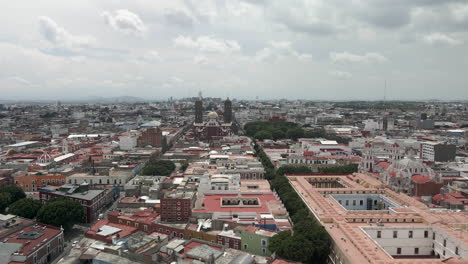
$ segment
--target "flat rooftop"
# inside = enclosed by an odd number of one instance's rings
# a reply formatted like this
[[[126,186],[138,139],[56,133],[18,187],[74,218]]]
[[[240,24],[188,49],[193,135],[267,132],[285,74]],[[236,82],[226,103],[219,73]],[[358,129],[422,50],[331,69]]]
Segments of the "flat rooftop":
[[[386,188],[384,184],[368,175],[356,173],[351,175],[330,175],[326,177],[338,177],[347,184],[347,188],[316,188],[310,182],[318,177],[323,177],[323,175],[287,175],[292,186],[306,204],[313,215],[325,228],[332,238],[335,248],[338,248],[343,263],[377,263],[382,264],[405,263],[409,264],[422,263],[446,263],[443,259],[412,256],[412,258],[395,258],[380,246],[364,229],[372,227],[377,228],[383,225],[387,228],[423,228],[429,226],[436,228],[455,238],[466,247],[468,243],[468,237],[465,231],[456,231],[452,223],[467,223],[468,213],[464,212],[457,213],[453,212],[436,213],[429,210],[425,205],[406,195],[394,192]],[[395,203],[398,207],[391,207],[387,210],[348,210],[337,202],[337,198],[348,197],[362,198],[371,196],[388,198],[390,202]],[[347,202],[352,206],[352,199]]]

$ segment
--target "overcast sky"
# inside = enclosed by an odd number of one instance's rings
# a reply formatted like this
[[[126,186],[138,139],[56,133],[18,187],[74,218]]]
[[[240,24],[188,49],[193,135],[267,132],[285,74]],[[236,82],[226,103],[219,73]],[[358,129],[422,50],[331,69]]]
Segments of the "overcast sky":
[[[382,99],[384,95],[384,84],[387,79],[387,99],[468,99],[468,1],[464,0],[66,0],[46,1],[16,0],[2,2],[0,21],[0,99],[69,99],[96,96],[114,97],[127,95],[155,99],[194,96],[201,90],[204,96],[244,98],[340,99]]]

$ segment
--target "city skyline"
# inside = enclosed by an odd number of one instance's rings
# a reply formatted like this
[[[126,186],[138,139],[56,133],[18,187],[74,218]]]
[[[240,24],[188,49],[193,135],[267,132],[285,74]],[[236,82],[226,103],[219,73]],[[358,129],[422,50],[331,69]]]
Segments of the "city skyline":
[[[296,0],[292,2],[238,0],[226,1],[185,1],[98,1],[47,1],[39,3],[24,1],[5,3],[0,28],[0,89],[3,100],[67,100],[106,97],[134,96],[151,100],[173,98],[194,97],[200,91],[212,97],[287,99],[336,100],[380,100],[384,98],[384,82],[388,82],[385,96],[387,100],[465,100],[468,96],[464,75],[468,60],[461,54],[466,54],[468,35],[468,5],[462,1],[434,1],[428,0],[410,1],[362,1],[356,2]]]

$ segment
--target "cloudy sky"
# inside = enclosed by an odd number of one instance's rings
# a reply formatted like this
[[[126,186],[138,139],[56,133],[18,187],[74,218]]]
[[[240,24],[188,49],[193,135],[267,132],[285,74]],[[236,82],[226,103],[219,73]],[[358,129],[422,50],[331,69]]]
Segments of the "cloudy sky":
[[[136,96],[153,99],[194,96],[200,91],[207,96],[246,98],[291,98],[314,99],[382,99],[384,94],[384,84],[387,79],[387,99],[468,99],[468,1],[464,0],[168,0],[65,0],[47,1],[16,0],[3,2],[0,18],[0,99],[69,99],[93,96]]]

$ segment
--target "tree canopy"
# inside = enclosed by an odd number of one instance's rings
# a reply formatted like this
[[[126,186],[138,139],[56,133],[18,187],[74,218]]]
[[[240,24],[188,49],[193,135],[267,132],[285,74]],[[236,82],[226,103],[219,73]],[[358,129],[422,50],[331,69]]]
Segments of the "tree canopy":
[[[0,213],[3,213],[7,207],[11,204],[11,195],[9,193],[5,192],[1,192],[0,195]]]
[[[319,168],[319,172],[323,174],[351,174],[358,171],[358,164],[348,164],[350,165],[346,165],[334,167],[327,167]]]
[[[8,213],[12,214],[31,219],[34,219],[42,206],[42,204],[39,200],[35,200],[30,198],[23,198],[11,204],[8,210]]]
[[[83,222],[84,218],[84,210],[82,206],[79,202],[71,200],[65,199],[52,199],[40,209],[37,215],[37,220],[43,223],[53,225],[57,227],[63,227],[67,231],[71,229],[75,223]]]
[[[269,244],[269,250],[276,253],[279,257],[294,261],[298,261],[304,263],[325,263],[330,250],[331,238],[324,228],[311,217],[307,207],[299,196],[292,187],[287,178],[283,175],[293,173],[312,173],[311,169],[305,166],[285,166],[275,171],[273,165],[268,157],[257,144],[254,147],[259,158],[266,170],[267,179],[269,179],[271,187],[277,192],[288,211],[294,224],[293,232],[289,231],[280,232],[271,238]]]
[[[11,196],[11,203],[15,202],[26,197],[26,195],[22,189],[20,187],[12,185],[8,185],[10,186],[5,186],[0,188],[0,193],[1,193],[5,192],[10,194]]]
[[[186,160],[183,160],[181,163],[180,170],[183,171],[184,171],[188,168],[189,164]]]
[[[168,176],[174,171],[176,167],[174,163],[172,161],[166,160],[151,160],[143,167],[142,171],[142,175],[153,176]]]
[[[246,131],[246,135],[262,141],[266,139],[280,140],[281,139],[291,139],[296,141],[299,138],[325,138],[329,140],[334,140],[341,144],[349,144],[350,139],[327,133],[322,129],[307,130],[302,127],[298,124],[290,122],[276,122],[256,121],[245,124],[244,129]]]

